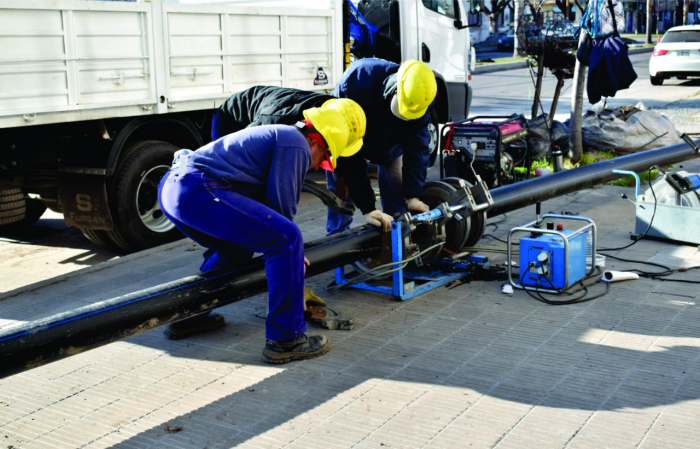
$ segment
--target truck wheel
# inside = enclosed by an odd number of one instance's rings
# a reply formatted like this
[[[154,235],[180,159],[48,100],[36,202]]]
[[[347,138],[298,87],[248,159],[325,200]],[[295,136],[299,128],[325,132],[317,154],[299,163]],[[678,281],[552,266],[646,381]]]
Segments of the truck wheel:
[[[433,166],[435,162],[438,155],[439,139],[438,130],[439,132],[439,122],[436,110],[432,110],[431,113],[430,122],[428,126],[428,130],[430,138],[429,142],[430,154],[430,166]]]
[[[26,208],[26,201],[20,188],[4,188],[0,190],[0,226],[11,224],[20,221],[25,218]]]
[[[158,202],[158,184],[171,166],[174,152],[179,149],[170,143],[159,141],[143,141],[135,144],[124,152],[109,188],[108,192],[115,229],[107,232],[110,238],[125,251],[135,252],[179,239],[182,235],[163,213]]]
[[[110,237],[107,231],[101,230],[89,229],[81,228],[80,230],[87,239],[96,244],[100,246],[114,250],[118,252],[123,252],[123,248],[116,244]]]
[[[47,209],[47,207],[41,200],[33,199],[26,199],[25,214],[24,218],[17,223],[17,225],[30,225],[38,221]]]

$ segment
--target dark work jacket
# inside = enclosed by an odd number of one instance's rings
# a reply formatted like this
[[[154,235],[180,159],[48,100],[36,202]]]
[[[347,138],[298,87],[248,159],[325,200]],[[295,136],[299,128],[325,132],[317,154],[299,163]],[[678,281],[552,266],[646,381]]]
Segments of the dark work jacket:
[[[636,73],[629,58],[627,45],[617,34],[603,38],[593,39],[593,45],[590,53],[587,92],[590,104],[599,103],[602,97],[614,97],[618,90],[627,89],[637,77]]]
[[[428,127],[434,102],[423,117],[415,120],[403,121],[392,114],[390,106],[390,98],[385,98],[384,92],[390,77],[398,71],[399,65],[382,59],[368,58],[355,61],[349,66],[336,86],[333,95],[342,98],[349,98],[357,102],[365,112],[367,123],[362,149],[353,156],[338,159],[336,171],[344,177],[351,198],[364,214],[375,210],[375,196],[368,176],[366,159],[375,164],[385,165],[403,154],[402,191],[404,198],[418,198],[422,196],[429,163],[429,136]]]
[[[280,124],[293,125],[298,121],[304,119],[302,111],[315,107],[319,107],[326,101],[335,97],[328,95],[295,89],[270,86],[255,86],[231,96],[218,108],[213,120],[211,135],[213,140],[249,127],[270,124]]]

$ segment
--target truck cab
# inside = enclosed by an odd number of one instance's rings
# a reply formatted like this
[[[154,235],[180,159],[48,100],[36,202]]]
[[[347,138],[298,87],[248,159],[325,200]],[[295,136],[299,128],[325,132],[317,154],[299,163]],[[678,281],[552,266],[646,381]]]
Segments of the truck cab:
[[[435,160],[437,153],[439,123],[445,123],[467,118],[473,94],[469,82],[475,63],[475,53],[471,45],[468,27],[480,25],[480,14],[470,14],[469,2],[458,0],[450,1],[414,0],[405,1],[391,0],[358,0],[356,4],[357,9],[367,22],[377,28],[374,56],[397,63],[410,59],[415,59],[426,63],[435,73],[438,86],[435,108],[432,113],[430,129],[431,141],[431,165]]]

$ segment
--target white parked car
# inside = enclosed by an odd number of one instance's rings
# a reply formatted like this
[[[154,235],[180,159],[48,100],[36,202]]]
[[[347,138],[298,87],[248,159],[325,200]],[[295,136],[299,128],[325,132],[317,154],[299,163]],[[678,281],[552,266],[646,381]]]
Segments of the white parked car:
[[[673,77],[683,80],[690,76],[695,77],[700,77],[700,24],[690,26],[681,26],[670,28],[664,35],[660,43],[656,45],[649,63],[650,81],[652,85],[661,85],[665,79]]]

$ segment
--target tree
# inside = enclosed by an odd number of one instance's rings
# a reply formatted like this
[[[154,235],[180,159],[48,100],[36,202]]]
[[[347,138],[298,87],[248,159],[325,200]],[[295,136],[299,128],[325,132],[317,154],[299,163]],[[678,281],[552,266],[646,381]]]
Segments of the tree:
[[[573,83],[571,112],[569,129],[570,147],[570,155],[572,163],[578,163],[581,159],[583,153],[582,134],[582,120],[583,98],[583,93],[585,89],[586,75],[588,67],[582,64],[576,59]],[[586,31],[582,29],[579,39],[579,46],[581,46],[585,40]]]
[[[524,5],[523,0],[513,0],[514,6],[514,50],[513,57],[523,56],[524,52],[521,46],[518,36],[518,30],[520,19],[524,14]]]
[[[491,8],[484,6],[484,12],[488,15],[489,25],[489,33],[498,33],[498,18],[500,14],[504,11],[507,6],[513,8],[513,0],[491,0]]]

